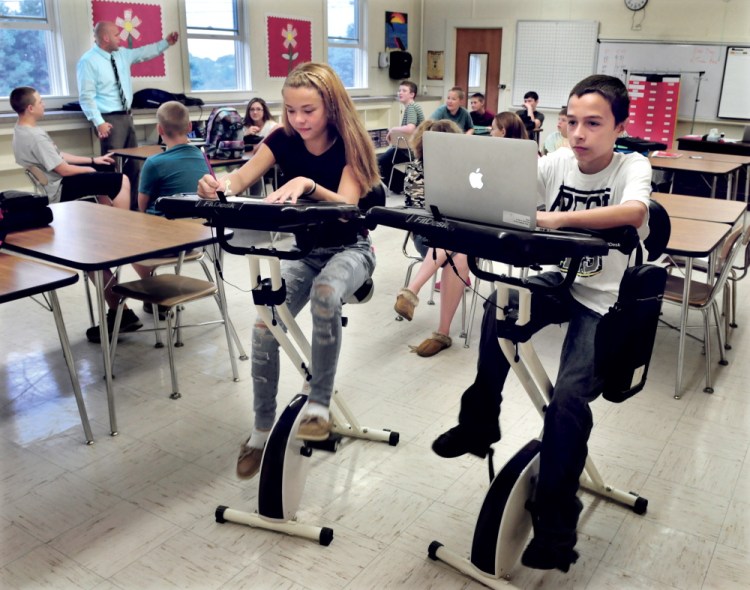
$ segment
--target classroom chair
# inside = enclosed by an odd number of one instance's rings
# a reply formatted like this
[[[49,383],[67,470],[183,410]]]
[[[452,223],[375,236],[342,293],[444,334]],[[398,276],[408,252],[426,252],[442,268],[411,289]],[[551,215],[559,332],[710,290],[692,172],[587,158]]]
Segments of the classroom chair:
[[[733,269],[734,260],[743,243],[743,231],[741,227],[733,230],[726,239],[719,254],[716,266],[716,271],[713,277],[707,276],[706,282],[691,279],[688,291],[689,295],[687,303],[683,301],[684,277],[670,272],[667,278],[663,301],[680,306],[687,304],[690,309],[700,311],[703,317],[703,327],[704,335],[703,339],[706,362],[706,384],[704,391],[708,393],[713,393],[711,366],[711,347],[709,311],[713,312],[716,329],[720,355],[720,365],[728,364],[725,355],[725,344],[722,333],[719,310],[717,299],[724,288],[727,280]],[[669,266],[668,271],[674,270],[676,266]]]
[[[110,354],[113,367],[117,346],[117,342],[124,305],[127,299],[134,299],[151,305],[154,312],[154,320],[158,327],[158,308],[165,309],[165,317],[167,337],[167,346],[172,388],[171,399],[181,398],[174,362],[174,347],[184,346],[181,339],[180,320],[181,306],[191,302],[213,296],[219,301],[219,307],[225,332],[234,381],[239,380],[234,354],[231,332],[226,308],[218,297],[218,286],[213,282],[175,274],[151,275],[144,279],[118,284],[112,289],[120,298],[113,330]],[[173,343],[173,332],[176,336],[177,341]]]
[[[408,164],[414,160],[409,146],[409,141],[410,135],[401,132],[391,131],[391,144],[395,149],[392,158],[392,166],[387,187],[390,192],[390,190],[395,170],[405,175]],[[395,161],[400,149],[406,149],[409,161],[397,163]]]

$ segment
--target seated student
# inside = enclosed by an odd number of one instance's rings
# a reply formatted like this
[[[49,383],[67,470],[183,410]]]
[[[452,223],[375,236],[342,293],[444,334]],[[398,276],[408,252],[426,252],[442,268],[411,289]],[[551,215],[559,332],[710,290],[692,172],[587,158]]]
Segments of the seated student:
[[[206,175],[198,182],[198,194],[204,198],[217,199],[217,190],[238,193],[257,180],[276,163],[289,181],[264,199],[270,203],[295,203],[302,200],[355,204],[380,182],[373,144],[344,86],[332,68],[325,64],[308,62],[298,65],[287,77],[282,89],[283,103],[283,127],[272,132],[260,146],[258,152],[242,167],[219,179]],[[309,402],[296,436],[305,440],[326,440],[332,428],[329,409],[341,344],[342,327],[341,320],[342,302],[350,296],[371,276],[376,264],[370,240],[356,224],[336,222],[324,241],[302,260],[281,260],[281,275],[286,284],[286,302],[295,317],[310,300],[313,324],[311,350],[312,375]],[[242,445],[237,464],[237,475],[241,478],[252,478],[259,470],[264,446],[275,419],[279,372],[279,344],[260,317],[253,328],[252,370],[255,418],[251,437]]]
[[[12,141],[16,162],[24,168],[34,165],[40,168],[47,176],[49,182],[45,188],[50,202],[67,201],[90,195],[99,195],[99,203],[129,209],[130,199],[130,184],[126,175],[112,172],[98,172],[94,165],[103,166],[113,164],[113,159],[108,155],[91,158],[60,152],[48,134],[36,124],[44,117],[45,105],[39,93],[32,87],[17,87],[10,93],[10,103],[18,118]],[[111,290],[117,281],[109,270],[104,270],[103,275],[105,286],[105,299],[108,306],[107,321],[111,334],[115,318],[118,298]],[[142,327],[142,323],[133,311],[125,307],[121,321],[121,332],[132,332]],[[99,326],[88,328],[86,335],[90,342],[100,343]]]
[[[485,97],[483,93],[476,92],[470,96],[470,115],[474,126],[478,126],[487,127],[491,126],[494,114],[485,108]]]
[[[414,350],[419,356],[430,357],[451,346],[450,329],[453,318],[463,295],[464,286],[469,282],[468,260],[466,255],[454,252],[450,253],[459,276],[447,260],[448,253],[442,249],[427,248],[421,236],[415,234],[414,242],[417,249],[424,259],[409,285],[399,291],[394,309],[400,316],[410,321],[419,302],[418,292],[442,266],[440,297],[440,316],[438,329]],[[422,144],[423,134],[427,131],[453,133],[461,133],[461,129],[452,121],[444,120],[427,120],[420,125],[412,138],[411,145],[417,159],[408,166],[404,187],[406,207],[424,207],[424,174]]]
[[[595,365],[595,334],[601,318],[615,302],[621,279],[628,264],[628,256],[611,250],[608,255],[588,260],[569,289],[532,296],[531,322],[537,330],[553,323],[570,322],[562,348],[559,371],[550,402],[545,412],[539,472],[534,503],[531,508],[534,536],[522,557],[522,563],[528,567],[566,571],[576,560],[576,525],[582,505],[576,494],[587,455],[587,443],[593,423],[589,405],[601,392],[603,379]],[[651,166],[646,158],[637,153],[625,154],[613,152],[614,142],[627,124],[629,105],[627,88],[618,78],[595,74],[579,82],[570,93],[568,105],[568,136],[572,150],[559,150],[539,160],[538,181],[548,210],[538,213],[537,224],[543,228],[573,227],[599,229],[630,225],[638,229],[641,239],[646,238],[651,175]],[[492,443],[500,440],[499,415],[502,387],[510,367],[498,344],[495,299],[494,294],[485,306],[476,379],[462,396],[458,425],[438,437],[431,447],[439,456],[450,458],[469,453],[484,456]],[[530,278],[528,282],[539,285],[557,285],[561,279],[561,269],[555,269]]]
[[[544,119],[544,115],[536,110],[539,97],[537,93],[533,91],[529,91],[524,96],[524,109],[518,110],[517,113],[521,118],[526,127],[530,140],[535,138],[534,132],[541,129]]]
[[[400,126],[394,127],[389,130],[387,137],[389,144],[392,140],[392,133],[396,132],[404,134],[411,135],[425,118],[421,105],[415,102],[417,94],[417,86],[413,81],[403,80],[399,83],[398,100],[404,107]],[[401,146],[391,146],[384,152],[377,156],[381,179],[388,184],[394,164],[402,163],[409,161],[408,150]],[[403,192],[403,174],[397,171],[393,175],[393,179],[389,187],[392,192],[399,193]]]
[[[434,121],[445,119],[452,121],[466,134],[474,134],[474,125],[470,116],[467,110],[461,106],[465,96],[464,91],[459,87],[453,87],[448,92],[446,98],[446,102],[435,110],[429,118]]]
[[[563,106],[559,112],[557,123],[557,131],[547,136],[544,142],[543,149],[545,155],[550,153],[562,147],[570,147],[567,138],[567,106]]]
[[[200,178],[210,172],[204,153],[197,147],[191,144],[188,136],[192,127],[188,110],[182,103],[170,101],[161,105],[157,110],[157,130],[167,149],[163,152],[149,157],[145,162],[141,171],[139,183],[138,206],[141,211],[156,214],[153,205],[157,198],[185,192],[194,192]]]
[[[18,87],[11,92],[10,99],[11,106],[19,116],[13,134],[12,145],[16,161],[20,166],[27,168],[33,165],[41,169],[47,177],[48,183],[45,188],[50,202],[67,201],[90,195],[98,195],[100,203],[111,204],[117,207],[129,209],[129,198],[130,184],[128,178],[120,173],[99,171],[95,166],[106,167],[113,165],[115,161],[108,155],[93,157],[78,156],[60,151],[46,132],[37,123],[44,117],[45,105],[39,93],[33,87]]]
[[[245,116],[243,121],[244,127],[244,136],[254,136],[260,139],[265,138],[278,124],[272,117],[266,102],[261,98],[257,97],[250,100],[247,106]]]
[[[490,135],[494,137],[500,137],[522,139],[529,139],[525,126],[518,115],[508,111],[497,114],[492,121]]]

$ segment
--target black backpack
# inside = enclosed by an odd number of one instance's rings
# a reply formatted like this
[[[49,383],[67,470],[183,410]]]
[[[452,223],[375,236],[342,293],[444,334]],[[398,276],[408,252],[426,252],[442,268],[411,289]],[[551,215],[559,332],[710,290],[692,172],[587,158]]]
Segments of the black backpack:
[[[204,104],[202,99],[189,97],[184,94],[177,94],[154,88],[148,88],[135,92],[133,96],[132,108],[156,108],[165,103],[171,101],[176,101],[188,106],[200,106]]]

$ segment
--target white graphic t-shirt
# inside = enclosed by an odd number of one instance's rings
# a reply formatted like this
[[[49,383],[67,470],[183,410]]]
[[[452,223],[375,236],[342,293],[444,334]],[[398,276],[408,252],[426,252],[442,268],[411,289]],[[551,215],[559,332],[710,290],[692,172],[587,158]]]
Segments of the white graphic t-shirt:
[[[539,194],[548,211],[566,211],[583,210],[619,204],[633,200],[641,201],[648,206],[651,190],[651,167],[647,157],[634,153],[628,154],[614,153],[612,162],[601,172],[589,175],[581,173],[574,153],[570,150],[557,150],[539,160]],[[628,265],[628,256],[614,251],[603,257],[591,257],[583,260],[570,291],[578,302],[601,314],[605,314],[615,302],[623,274]],[[647,219],[638,231],[640,239],[644,240],[648,234]],[[565,269],[566,261],[561,261],[559,269]]]

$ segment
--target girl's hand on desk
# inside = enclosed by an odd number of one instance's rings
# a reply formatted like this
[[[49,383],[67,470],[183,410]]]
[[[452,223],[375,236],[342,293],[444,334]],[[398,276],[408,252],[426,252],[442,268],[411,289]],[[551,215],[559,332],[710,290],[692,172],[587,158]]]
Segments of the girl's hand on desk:
[[[217,190],[221,188],[221,184],[217,179],[207,173],[198,182],[197,192],[200,197],[205,199],[218,200]]]
[[[263,201],[271,203],[296,203],[299,197],[306,194],[311,188],[315,188],[314,182],[308,178],[304,177],[296,177],[288,182],[278,189],[267,196]]]

